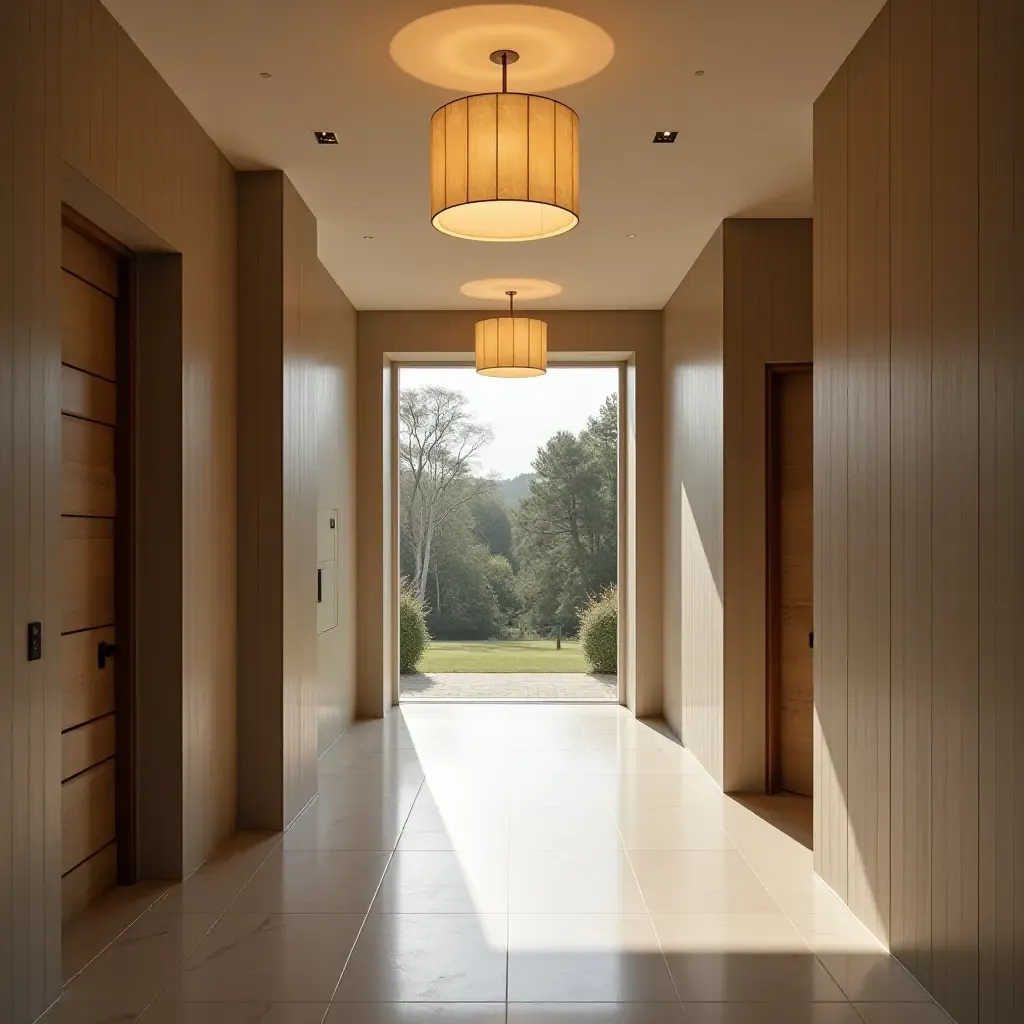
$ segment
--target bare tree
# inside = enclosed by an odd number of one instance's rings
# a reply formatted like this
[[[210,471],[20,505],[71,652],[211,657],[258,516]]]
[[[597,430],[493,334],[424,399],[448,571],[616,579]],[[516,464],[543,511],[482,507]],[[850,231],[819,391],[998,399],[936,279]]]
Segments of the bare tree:
[[[490,428],[474,421],[467,410],[467,400],[462,393],[439,387],[405,390],[400,397],[400,428],[399,451],[401,481],[401,508],[413,546],[414,566],[413,588],[421,601],[425,598],[433,543],[441,526],[454,510],[472,500],[477,489],[472,483],[472,459],[493,437]]]

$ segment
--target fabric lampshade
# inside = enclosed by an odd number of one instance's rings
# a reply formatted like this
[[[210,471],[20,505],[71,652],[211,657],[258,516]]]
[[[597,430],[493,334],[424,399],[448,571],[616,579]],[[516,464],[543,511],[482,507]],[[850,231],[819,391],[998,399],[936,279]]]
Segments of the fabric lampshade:
[[[579,221],[579,118],[571,108],[553,99],[528,94],[506,92],[468,96],[448,103],[435,112],[431,121],[431,222],[441,232],[460,238],[490,241],[524,241],[554,236],[572,229]]]
[[[500,377],[527,377],[538,376],[546,372],[547,360],[547,323],[541,320],[515,316],[504,316],[478,321],[475,325],[476,372],[484,375]]]

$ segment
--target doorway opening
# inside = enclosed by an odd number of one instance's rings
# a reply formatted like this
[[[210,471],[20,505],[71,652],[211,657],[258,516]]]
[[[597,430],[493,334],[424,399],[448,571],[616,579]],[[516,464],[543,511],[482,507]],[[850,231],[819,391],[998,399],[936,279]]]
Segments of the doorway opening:
[[[767,389],[767,609],[767,791],[813,797],[813,373],[810,363],[768,366]]]
[[[552,366],[546,375],[528,380],[479,377],[471,366],[399,366],[398,371],[398,428],[399,700],[619,702],[619,560],[621,455],[620,436],[622,366]]]

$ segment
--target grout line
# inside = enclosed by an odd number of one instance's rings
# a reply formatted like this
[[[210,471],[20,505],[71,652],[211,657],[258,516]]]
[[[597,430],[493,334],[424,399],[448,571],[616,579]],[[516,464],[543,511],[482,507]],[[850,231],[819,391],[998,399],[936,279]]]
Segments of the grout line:
[[[622,848],[622,852],[625,858],[643,905],[649,927],[654,935],[667,973],[678,1003],[685,1019],[685,1012],[682,1008],[682,999],[675,979],[668,964],[666,952],[654,923],[653,916],[639,882],[630,852],[627,848],[618,817],[615,813],[613,802],[609,797],[603,796],[619,837]],[[577,717],[576,723],[583,740],[587,738]],[[633,717],[633,721],[639,725],[639,720]],[[621,772],[617,777],[622,778]]]
[[[375,902],[395,856],[409,819],[423,789],[426,779],[425,774],[418,786],[416,794],[411,803],[393,847],[390,851],[386,865],[358,929],[354,940],[340,972],[323,1018],[320,1024],[324,1024],[334,1002],[342,981],[371,913]]]

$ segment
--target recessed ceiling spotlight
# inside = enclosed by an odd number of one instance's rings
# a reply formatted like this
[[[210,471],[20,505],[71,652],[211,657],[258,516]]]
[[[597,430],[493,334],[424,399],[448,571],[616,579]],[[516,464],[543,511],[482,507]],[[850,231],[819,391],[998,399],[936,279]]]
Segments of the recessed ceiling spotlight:
[[[338,139],[334,131],[314,131],[315,138],[318,144],[323,145],[333,145],[338,144]]]
[[[260,77],[266,79],[272,78],[272,73],[265,71],[260,72]]]
[[[626,237],[631,240],[636,238],[636,237],[635,233],[628,233]]]
[[[675,142],[678,135],[677,129],[672,131],[659,131],[655,133],[653,140],[654,143],[670,144]]]
[[[694,72],[695,76],[698,77],[704,76],[705,72],[703,69],[699,69]]]

